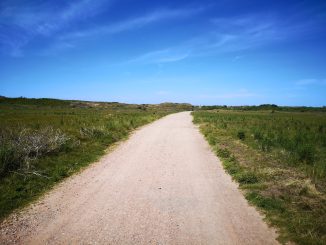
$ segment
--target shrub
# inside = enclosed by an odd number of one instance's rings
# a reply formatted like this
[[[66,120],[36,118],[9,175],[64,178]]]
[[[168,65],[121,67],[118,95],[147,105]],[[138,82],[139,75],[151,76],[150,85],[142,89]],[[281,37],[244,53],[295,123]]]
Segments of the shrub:
[[[7,172],[19,169],[23,171],[26,170],[31,170],[33,162],[42,156],[51,153],[60,151],[67,143],[71,139],[59,130],[60,129],[55,130],[51,127],[47,127],[38,130],[24,129],[26,128],[17,131],[9,130],[2,130],[0,138],[0,175],[2,176],[6,174]]]

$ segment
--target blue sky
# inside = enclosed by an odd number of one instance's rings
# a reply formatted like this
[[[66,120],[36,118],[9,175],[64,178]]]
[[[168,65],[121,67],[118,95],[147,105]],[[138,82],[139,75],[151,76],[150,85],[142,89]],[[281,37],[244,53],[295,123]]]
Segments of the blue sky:
[[[305,1],[217,0],[213,1],[205,0],[186,1],[182,0],[148,1],[140,0],[96,0],[46,1],[0,0],[0,94],[9,97],[43,97],[105,101],[116,101],[132,103],[187,102],[200,105],[206,104],[247,105],[267,103],[274,103],[280,105],[297,105],[320,106],[326,105],[326,1]]]

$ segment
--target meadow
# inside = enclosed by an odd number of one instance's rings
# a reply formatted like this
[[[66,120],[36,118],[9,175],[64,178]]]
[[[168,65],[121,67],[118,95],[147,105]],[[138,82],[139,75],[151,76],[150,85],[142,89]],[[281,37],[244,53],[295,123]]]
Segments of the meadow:
[[[299,244],[326,244],[326,138],[326,114],[322,110],[294,109],[290,112],[284,109],[277,111],[272,108],[268,110],[257,110],[257,108],[247,108],[247,110],[238,110],[242,108],[232,108],[227,110],[222,107],[211,110],[198,110],[193,113],[195,123],[199,124],[202,132],[216,153],[222,161],[225,169],[239,184],[249,202],[258,207],[266,216],[267,222],[278,228],[280,232],[280,242],[291,240]]]
[[[34,200],[58,182],[83,168],[96,160],[105,153],[109,146],[125,138],[135,129],[171,113],[186,110],[191,110],[193,106],[186,104],[179,104],[165,103],[157,105],[145,105],[123,104],[115,102],[109,103],[77,101],[68,101],[47,99],[6,98],[1,96],[0,104],[0,220],[14,210],[21,207]]]

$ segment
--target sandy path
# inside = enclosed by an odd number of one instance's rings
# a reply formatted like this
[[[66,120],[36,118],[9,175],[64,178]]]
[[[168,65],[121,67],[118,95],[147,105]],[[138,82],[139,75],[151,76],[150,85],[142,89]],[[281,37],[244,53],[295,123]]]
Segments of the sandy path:
[[[12,215],[2,226],[0,232],[0,244],[17,242],[23,244],[188,244],[277,244],[275,232],[266,225],[257,211],[246,202],[236,185],[224,171],[217,157],[211,152],[207,143],[192,122],[192,118],[188,111],[168,116],[136,131],[130,138],[111,153],[102,158],[100,162],[94,164],[81,173],[66,180],[20,215]]]

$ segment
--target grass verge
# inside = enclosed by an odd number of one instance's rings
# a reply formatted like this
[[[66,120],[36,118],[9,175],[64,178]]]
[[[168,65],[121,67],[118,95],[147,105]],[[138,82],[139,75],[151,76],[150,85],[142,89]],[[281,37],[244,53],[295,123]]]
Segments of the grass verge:
[[[0,221],[14,210],[22,207],[34,200],[57,183],[95,161],[106,152],[108,147],[128,136],[130,132],[139,127],[162,117],[170,113],[191,109],[191,105],[166,103],[159,105],[132,105],[116,103],[105,103],[66,101],[46,99],[32,99],[20,98],[14,99],[0,98]]]
[[[279,242],[293,241],[299,244],[326,244],[326,203],[324,165],[325,167],[324,154],[323,135],[317,135],[321,127],[318,125],[324,125],[325,116],[320,114],[301,114],[289,113],[280,115],[263,112],[197,111],[193,113],[195,123],[199,124],[202,132],[217,155],[221,159],[225,169],[239,185],[249,203],[254,205],[265,214],[267,222],[279,230]],[[313,144],[314,150],[314,159],[306,157],[303,159],[292,157],[297,155],[297,147],[291,153],[289,149],[278,143],[278,128],[284,127],[281,143],[295,139],[296,130],[298,126],[306,128],[302,131],[306,136],[306,142],[311,138],[321,138],[321,140],[315,140]],[[257,134],[262,134],[266,141],[272,142],[267,149],[261,147],[262,141],[257,138]],[[288,134],[283,123],[287,122]]]

